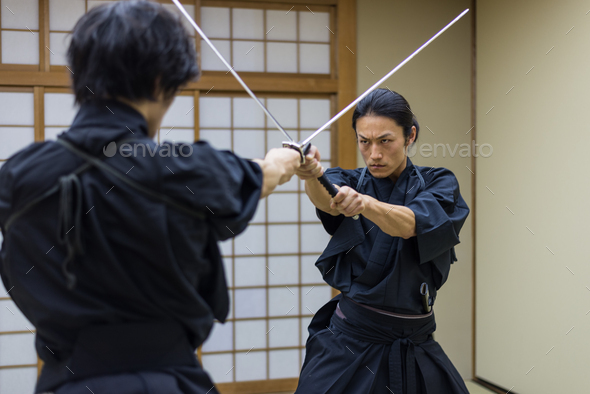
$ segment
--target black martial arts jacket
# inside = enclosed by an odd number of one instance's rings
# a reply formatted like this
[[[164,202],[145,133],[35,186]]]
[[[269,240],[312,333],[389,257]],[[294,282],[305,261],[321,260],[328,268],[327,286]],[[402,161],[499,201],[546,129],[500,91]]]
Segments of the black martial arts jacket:
[[[460,193],[459,185],[453,173],[447,169],[415,166],[408,157],[406,166],[395,183],[388,178],[377,179],[364,169],[346,170],[339,168],[330,169],[325,172],[331,182],[340,186],[349,186],[382,202],[409,207],[414,212],[416,224],[416,236],[408,239],[390,236],[382,231],[372,222],[361,215],[359,220],[331,215],[317,209],[317,213],[327,232],[333,235],[326,249],[316,263],[326,282],[357,302],[398,313],[415,314],[424,313],[420,291],[420,284],[427,283],[433,298],[447,279],[453,262],[457,260],[453,247],[459,243],[459,233],[469,213],[469,209]]]
[[[217,242],[240,234],[254,215],[261,192],[262,176],[260,166],[226,151],[219,152],[203,141],[188,145],[170,144],[157,145],[147,135],[147,122],[137,111],[117,101],[83,103],[70,129],[58,137],[70,147],[54,141],[33,144],[12,156],[0,170],[0,225],[4,238],[0,256],[0,274],[15,303],[36,328],[36,350],[45,364],[37,386],[37,392],[53,391],[66,394],[75,392],[160,393],[214,393],[213,384],[197,362],[194,351],[208,337],[214,318],[225,321],[229,303],[223,267]],[[90,165],[84,157],[101,162]],[[128,150],[120,150],[125,142]]]

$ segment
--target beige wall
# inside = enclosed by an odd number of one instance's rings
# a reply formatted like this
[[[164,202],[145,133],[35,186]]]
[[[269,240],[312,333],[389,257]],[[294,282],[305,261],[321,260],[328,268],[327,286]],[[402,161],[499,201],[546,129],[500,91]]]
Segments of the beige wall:
[[[449,144],[452,150],[458,145],[471,143],[471,134],[466,133],[471,127],[470,79],[471,75],[471,14],[469,13],[385,83],[391,89],[403,95],[409,102],[421,125],[421,129],[417,145],[426,144]],[[404,59],[470,5],[468,0],[389,1],[358,0],[358,38],[357,49],[358,91],[359,95]],[[459,261],[452,267],[449,279],[440,292],[436,303],[437,323],[438,328],[435,336],[464,378],[471,378],[472,308],[472,214],[461,231],[461,244],[456,248]],[[419,152],[412,158],[415,165],[445,167],[453,171],[459,180],[462,194],[467,203],[471,206],[471,174],[466,166],[471,167],[470,158],[460,158],[458,148],[453,159],[448,150],[444,158],[440,147],[436,157],[422,157]],[[359,166],[364,165],[359,156]]]
[[[567,393],[590,393],[590,341],[587,336],[590,329],[590,268],[588,250],[590,184],[588,180],[588,156],[590,115],[588,98],[590,59],[588,40],[590,36],[590,7],[587,1],[496,0],[478,2],[477,37],[477,82],[478,142],[488,142],[494,146],[493,157],[478,162],[477,185],[477,375],[494,383],[522,394]]]

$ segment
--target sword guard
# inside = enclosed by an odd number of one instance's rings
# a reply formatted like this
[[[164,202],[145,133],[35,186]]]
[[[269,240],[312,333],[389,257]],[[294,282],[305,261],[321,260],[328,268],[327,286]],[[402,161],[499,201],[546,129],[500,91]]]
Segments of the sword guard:
[[[285,148],[289,148],[295,150],[300,153],[301,159],[301,164],[305,164],[305,157],[308,152],[309,154],[309,151],[311,147],[311,143],[309,143],[303,146],[296,142],[292,141],[283,141],[281,145]]]

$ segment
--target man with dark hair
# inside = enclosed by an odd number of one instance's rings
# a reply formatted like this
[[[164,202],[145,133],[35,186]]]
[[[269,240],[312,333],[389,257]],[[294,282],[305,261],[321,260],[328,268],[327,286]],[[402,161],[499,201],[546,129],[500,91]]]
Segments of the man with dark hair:
[[[154,2],[117,2],[93,9],[75,25],[68,54],[74,92],[80,109],[69,131],[60,135],[57,141],[34,144],[15,154],[0,170],[0,227],[5,238],[0,254],[0,273],[5,287],[19,308],[36,327],[36,349],[44,364],[35,392],[76,393],[216,393],[211,380],[196,359],[194,351],[208,336],[214,319],[225,321],[229,304],[224,272],[217,242],[240,234],[254,215],[259,199],[268,195],[278,185],[288,181],[299,166],[299,153],[289,149],[272,149],[264,159],[244,160],[227,151],[219,152],[206,143],[156,145],[153,138],[178,89],[198,75],[194,46],[178,17]]]

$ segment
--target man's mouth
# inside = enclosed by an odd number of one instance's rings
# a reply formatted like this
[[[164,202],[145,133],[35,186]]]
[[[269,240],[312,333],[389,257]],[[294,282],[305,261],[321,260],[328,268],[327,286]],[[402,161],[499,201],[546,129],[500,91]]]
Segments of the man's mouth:
[[[385,167],[385,165],[377,164],[373,164],[369,165],[371,168],[375,169],[379,169]]]

